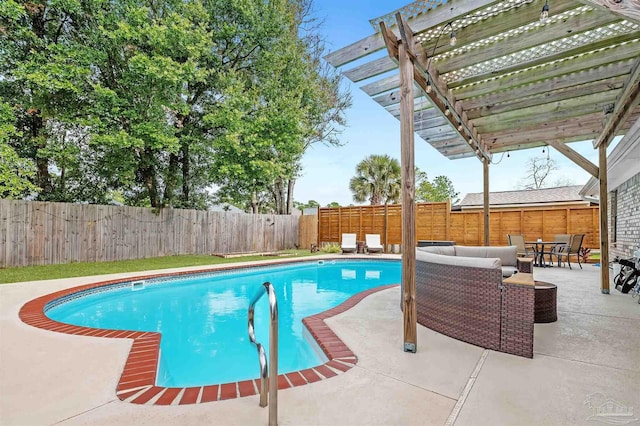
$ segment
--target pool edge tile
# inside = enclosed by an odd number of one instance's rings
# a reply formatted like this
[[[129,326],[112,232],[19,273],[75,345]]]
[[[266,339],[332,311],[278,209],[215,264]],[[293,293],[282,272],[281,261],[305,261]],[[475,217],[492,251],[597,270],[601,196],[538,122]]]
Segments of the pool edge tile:
[[[219,391],[220,385],[209,385],[202,387],[202,396],[200,402],[202,403],[206,402],[219,401]],[[182,402],[181,400],[181,404],[183,404]]]

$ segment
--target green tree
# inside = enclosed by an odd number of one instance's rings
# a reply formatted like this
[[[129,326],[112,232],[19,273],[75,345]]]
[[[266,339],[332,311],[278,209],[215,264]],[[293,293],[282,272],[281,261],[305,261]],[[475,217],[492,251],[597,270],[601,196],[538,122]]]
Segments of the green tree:
[[[338,136],[346,123],[345,114],[352,102],[350,93],[342,89],[337,71],[321,68],[313,83],[315,95],[307,96],[314,104],[307,108],[306,124],[309,130],[303,141],[303,151],[295,163],[295,175],[284,181],[281,186],[275,187],[282,191],[286,185],[287,198],[283,198],[284,202],[281,209],[283,213],[290,213],[290,207],[295,183],[301,172],[301,161],[304,154],[315,144],[319,143],[330,146],[338,147],[343,145]]]
[[[333,208],[337,208],[342,206],[337,202],[334,201],[327,204],[326,207]]]
[[[14,125],[15,116],[14,118],[10,105],[4,102],[0,102],[0,198],[21,198],[39,189],[31,182],[36,173],[35,164],[28,159],[20,158],[16,152],[8,143],[10,137],[14,137],[18,134]]]
[[[301,71],[304,65],[290,36],[292,32],[291,23],[285,20],[281,22],[281,27],[271,35],[270,48],[262,51],[260,57],[255,59],[253,72],[249,76],[245,73],[235,73],[228,91],[226,103],[205,118],[211,126],[223,129],[213,143],[215,157],[212,170],[214,178],[221,186],[221,192],[232,192],[237,195],[245,194],[251,198],[252,212],[259,212],[258,202],[277,180],[293,176],[295,163],[302,150],[302,138],[304,130],[300,124],[304,113],[300,103],[300,94],[294,90],[303,84]],[[288,14],[272,5],[272,19],[263,18],[274,23]],[[278,199],[274,195],[274,204],[277,212]]]
[[[291,127],[282,123],[292,120],[291,114],[271,100],[276,96],[277,81],[283,74],[283,59],[277,57],[278,51],[289,56],[291,32],[287,25],[290,19],[282,1],[258,2],[247,0],[205,0],[204,4],[207,12],[207,27],[214,44],[203,58],[202,77],[188,82],[187,102],[190,106],[188,115],[179,118],[183,126],[178,135],[181,147],[173,162],[177,166],[173,168],[176,181],[181,181],[180,202],[187,206],[193,203],[193,194],[213,182],[221,188],[217,199],[232,199],[237,206],[273,204],[265,201],[269,186],[265,181],[274,179],[275,172],[280,172],[287,158],[278,159],[284,140],[276,141],[280,148],[275,147],[267,138],[274,134],[286,136]],[[269,169],[273,165],[276,170]]]
[[[259,56],[251,63],[254,67],[248,79],[246,73],[232,75],[233,89],[225,98],[229,104],[229,110],[224,106],[206,117],[214,127],[224,129],[219,137],[213,141],[216,154],[213,168],[216,181],[225,197],[232,193],[237,203],[239,196],[250,197],[253,212],[269,204],[277,214],[290,214],[293,206],[293,191],[296,179],[300,172],[300,161],[306,149],[314,143],[320,142],[337,144],[337,126],[344,121],[344,109],[351,100],[340,91],[338,74],[319,61],[324,48],[313,30],[303,27],[310,2],[303,0],[270,2],[270,8],[259,15],[261,22],[270,22],[273,32],[266,32],[260,39],[264,45]],[[241,108],[233,107],[232,104],[241,104]],[[264,199],[272,199],[267,204]]]
[[[35,167],[28,159],[20,158],[12,147],[3,142],[0,142],[0,198],[19,199],[39,189],[31,183],[31,179],[35,176]]]
[[[311,16],[312,0],[296,0],[289,3],[293,25],[296,29],[298,52],[303,61],[301,69],[303,78],[298,85],[292,88],[293,96],[299,96],[300,102],[299,108],[305,113],[300,122],[302,133],[302,151],[294,163],[292,173],[288,176],[281,176],[276,179],[271,190],[275,203],[277,213],[290,215],[293,204],[293,194],[295,183],[301,172],[301,161],[303,156],[313,144],[321,143],[325,145],[338,147],[342,145],[339,136],[346,122],[345,114],[352,102],[350,93],[341,83],[341,73],[321,59],[327,53],[324,40],[320,35],[320,25],[316,19]]]
[[[320,207],[320,203],[315,200],[309,200],[305,203],[301,203],[301,202],[294,201],[294,207],[300,210],[302,210],[308,208],[316,208]]]
[[[6,0],[0,3],[0,95],[13,109],[12,127],[21,131],[10,134],[3,148],[4,164],[20,164],[31,187],[17,192],[21,194],[37,189],[38,200],[113,202],[115,194],[128,205],[204,208],[211,199],[208,188],[215,184],[221,187],[220,198],[232,199],[234,204],[281,213],[290,212],[294,180],[300,172],[300,160],[307,146],[318,141],[337,143],[335,123],[343,123],[338,73],[320,65],[321,47],[314,32],[303,27],[311,0],[280,0],[264,2],[249,0],[162,0],[143,2],[136,0],[36,0],[29,2]]]
[[[455,191],[453,184],[449,178],[445,176],[438,176],[432,181],[428,181],[426,174],[419,184],[416,189],[416,200],[426,202],[442,202],[449,199],[455,204],[458,200],[459,192]]]
[[[207,78],[206,59],[215,44],[207,28],[208,14],[200,1],[184,2],[173,0],[144,3],[133,0],[122,0],[107,7],[91,9],[95,25],[87,36],[87,41],[96,59],[93,65],[97,70],[98,80],[94,86],[91,116],[96,118],[92,124],[94,135],[92,142],[102,154],[100,168],[105,175],[113,176],[113,186],[122,189],[128,204],[158,207],[175,205],[175,192],[178,185],[179,155],[182,149],[180,135],[192,107],[188,83]]]
[[[19,155],[35,162],[37,171],[34,181],[40,187],[39,200],[106,202],[113,189],[121,189],[129,203],[161,206],[159,184],[167,180],[160,173],[168,153],[177,151],[175,128],[167,112],[179,110],[184,102],[181,96],[182,82],[192,67],[178,56],[197,51],[197,37],[207,34],[190,20],[189,13],[195,4],[169,0],[143,4],[133,0],[110,1],[104,0],[38,0],[31,2],[9,1],[3,4],[0,38],[0,76],[0,90],[4,99],[17,106],[16,127],[24,130],[21,137],[12,138],[12,143]],[[138,200],[147,197],[146,203]]]
[[[90,89],[91,78],[90,57],[84,44],[78,41],[77,33],[84,31],[86,23],[84,17],[83,4],[80,0],[72,1],[37,0],[29,2],[10,0],[0,2],[0,97],[13,108],[14,126],[19,131],[9,137],[7,143],[23,164],[35,165],[35,173],[23,174],[37,191],[35,195],[41,200],[58,200],[66,191],[66,185],[75,174],[70,170],[77,162],[78,151],[54,142],[74,138],[73,131],[82,124],[82,111],[87,102],[86,92]],[[94,188],[85,181],[84,188]]]
[[[398,160],[386,155],[371,155],[360,162],[356,167],[356,175],[350,181],[350,190],[352,191],[354,201],[361,203],[367,201],[372,205],[392,203],[397,203],[400,197],[401,189],[401,168]]]

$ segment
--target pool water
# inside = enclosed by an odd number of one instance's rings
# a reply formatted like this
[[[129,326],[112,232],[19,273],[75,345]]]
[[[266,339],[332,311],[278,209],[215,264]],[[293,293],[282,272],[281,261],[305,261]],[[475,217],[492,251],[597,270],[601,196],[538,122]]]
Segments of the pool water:
[[[322,364],[326,359],[302,324],[303,318],[326,310],[338,305],[353,295],[371,288],[400,282],[401,266],[399,260],[306,262],[267,267],[241,269],[203,276],[196,275],[133,287],[128,286],[75,298],[48,309],[45,315],[56,321],[87,327],[155,332],[162,333],[160,349],[161,353],[156,385],[168,387],[183,387],[216,384],[257,378],[259,374],[257,351],[249,341],[247,327],[247,312],[250,301],[265,280],[271,282],[276,289],[279,319],[279,373],[301,370]],[[255,321],[256,339],[268,349],[269,306],[266,295],[256,304]]]

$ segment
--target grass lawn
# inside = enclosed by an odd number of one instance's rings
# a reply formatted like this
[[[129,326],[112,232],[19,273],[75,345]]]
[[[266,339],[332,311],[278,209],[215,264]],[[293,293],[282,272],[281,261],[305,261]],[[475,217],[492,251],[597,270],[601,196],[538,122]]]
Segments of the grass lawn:
[[[0,269],[0,284],[28,281],[65,278],[106,274],[142,271],[192,266],[203,266],[237,262],[281,258],[286,257],[274,256],[247,256],[227,258],[205,255],[183,255],[179,256],[172,256],[142,259],[107,262],[77,263],[18,267]],[[307,250],[288,250],[279,253],[284,255],[288,254],[287,258],[291,258],[312,256],[324,253],[311,253]]]

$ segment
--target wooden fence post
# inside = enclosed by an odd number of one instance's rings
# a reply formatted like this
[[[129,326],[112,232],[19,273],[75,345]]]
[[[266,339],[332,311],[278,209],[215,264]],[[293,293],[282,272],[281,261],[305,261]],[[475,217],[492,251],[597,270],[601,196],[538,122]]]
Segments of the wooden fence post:
[[[451,217],[450,219],[451,211],[451,200],[448,198],[446,202],[445,213],[445,240],[449,240],[451,239],[450,234],[450,223]]]
[[[388,249],[388,232],[387,234],[388,226],[388,205],[389,204],[385,203],[384,210],[384,252],[386,253]]]

